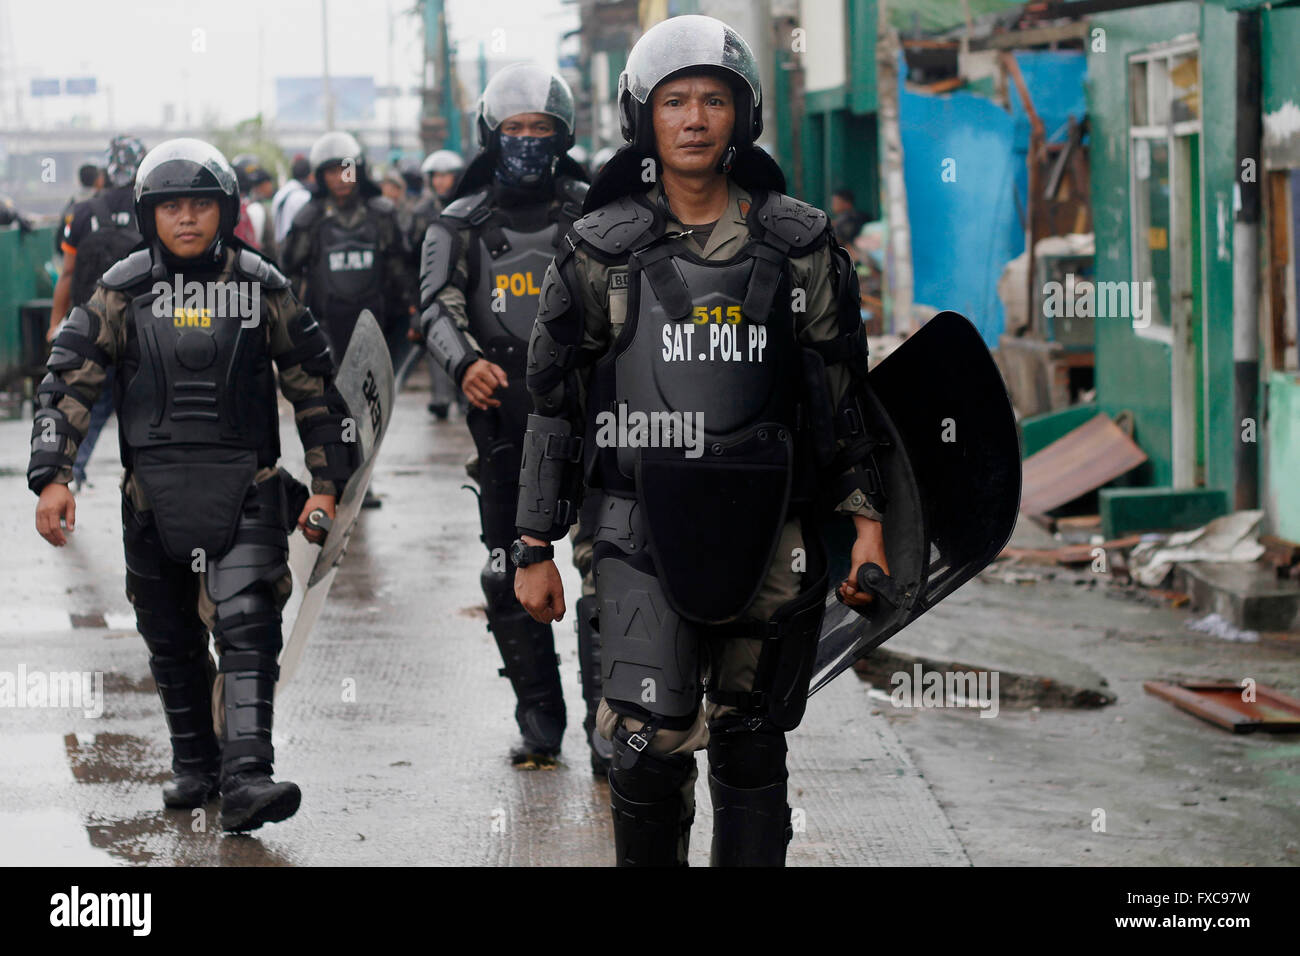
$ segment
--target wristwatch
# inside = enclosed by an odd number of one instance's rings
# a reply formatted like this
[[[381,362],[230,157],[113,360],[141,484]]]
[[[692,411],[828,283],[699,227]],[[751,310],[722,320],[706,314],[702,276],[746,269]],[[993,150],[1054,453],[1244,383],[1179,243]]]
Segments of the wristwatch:
[[[516,568],[523,568],[547,560],[554,559],[554,546],[549,544],[542,546],[534,546],[526,544],[522,539],[516,539],[513,543],[510,550],[510,558]]]

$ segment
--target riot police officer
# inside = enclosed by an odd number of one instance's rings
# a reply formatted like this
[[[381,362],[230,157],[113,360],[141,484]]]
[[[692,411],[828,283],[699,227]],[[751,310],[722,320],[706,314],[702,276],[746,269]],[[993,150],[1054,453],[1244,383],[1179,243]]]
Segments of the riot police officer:
[[[133,199],[145,246],[112,265],[88,302],[73,309],[58,331],[38,393],[28,483],[39,496],[36,530],[58,547],[75,526],[75,502],[68,489],[72,463],[108,368],[117,368],[115,400],[125,475],[122,486],[126,584],[171,733],[173,776],[163,788],[164,805],[173,808],[198,808],[220,789],[222,827],[229,831],[251,830],[294,814],[302,797],[295,783],[273,781],[272,716],[281,640],[280,611],[291,590],[287,536],[296,523],[315,541],[320,535],[304,523],[315,507],[333,516],[335,499],[355,467],[354,445],[344,441],[345,406],[333,385],[334,365],[327,340],[310,313],[297,304],[282,273],[234,236],[240,205],[234,171],[215,147],[192,138],[164,141],[147,154],[136,177]],[[276,370],[282,394],[291,402],[312,479],[310,492],[276,467],[279,453]],[[215,635],[224,692],[223,740],[214,731],[212,702],[215,671],[208,649],[208,629]]]
[[[710,16],[680,16],[654,26],[634,46],[619,84],[620,127],[628,144],[606,165],[546,276],[528,354],[527,385],[536,405],[525,437],[519,496],[516,594],[538,622],[561,620],[566,607],[548,542],[566,532],[585,483],[603,493],[594,541],[596,608],[577,608],[597,619],[604,693],[597,724],[616,749],[609,776],[617,861],[621,865],[684,864],[694,808],[695,750],[707,748],[714,817],[712,860],[716,865],[782,865],[790,836],[785,735],[802,717],[829,580],[817,515],[837,511],[855,526],[850,578],[868,560],[886,568],[880,520],[884,504],[860,404],[866,373],[866,339],[858,315],[856,282],[822,211],[784,195],[784,176],[754,143],[762,128],[760,74],[748,46],[734,30]],[[837,589],[845,602],[859,606],[872,599],[845,579]]]
[[[370,179],[363,150],[353,135],[337,131],[324,134],[313,145],[308,157],[316,178],[312,198],[297,214],[283,247],[282,261],[286,274],[297,281],[298,294],[324,327],[336,354],[344,354],[360,310],[370,309],[391,344],[404,340],[413,306],[414,278],[410,272],[408,249],[393,206]]]
[[[551,628],[530,618],[513,596],[514,571],[507,554],[515,535],[515,507],[523,434],[531,401],[524,386],[525,356],[545,270],[579,211],[587,187],[577,166],[565,155],[574,139],[574,104],[564,80],[534,65],[518,64],[498,72],[486,86],[478,108],[477,128],[481,151],[465,170],[455,199],[429,228],[423,242],[421,274],[421,333],[431,354],[472,403],[466,420],[476,445],[482,533],[489,555],[481,576],[489,624],[517,699],[516,719],[524,741],[511,758],[521,768],[553,767],[561,746],[566,716]]]
[[[446,204],[451,201],[465,164],[459,153],[445,149],[439,149],[429,154],[419,166],[427,188],[425,192],[415,203],[412,209],[411,237],[414,253],[418,260],[426,229],[441,213]],[[430,355],[428,361],[431,378],[431,394],[427,410],[440,421],[446,421],[451,404],[456,403],[465,411],[467,403],[447,374]]]

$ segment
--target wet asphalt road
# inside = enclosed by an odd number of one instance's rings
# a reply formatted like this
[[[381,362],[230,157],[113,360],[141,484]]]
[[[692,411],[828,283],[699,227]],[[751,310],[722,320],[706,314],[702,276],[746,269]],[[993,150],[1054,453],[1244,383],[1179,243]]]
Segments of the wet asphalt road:
[[[298,815],[245,836],[224,836],[216,825],[217,803],[202,812],[162,810],[159,787],[167,775],[171,754],[146,655],[124,595],[116,434],[110,422],[90,467],[91,488],[78,497],[78,528],[69,547],[53,550],[33,530],[34,498],[24,485],[29,422],[0,422],[0,578],[0,674],[88,671],[103,675],[102,715],[70,707],[0,706],[0,864],[51,865],[610,865],[613,857],[607,786],[589,773],[571,610],[555,629],[570,717],[561,768],[520,773],[505,758],[517,736],[509,683],[495,674],[501,662],[485,626],[477,575],[484,560],[474,496],[461,488],[471,442],[461,420],[438,424],[425,412],[426,391],[403,391],[373,482],[384,506],[364,514],[297,674],[278,695],[276,718],[277,778],[297,781],[305,795]],[[789,864],[969,865],[945,813],[863,683],[847,675],[813,698],[803,725],[790,736],[790,801],[797,813]],[[710,816],[706,785],[700,782],[691,864],[707,864]],[[570,609],[580,590],[566,542],[557,548]],[[303,478],[300,447],[288,426],[282,463]]]

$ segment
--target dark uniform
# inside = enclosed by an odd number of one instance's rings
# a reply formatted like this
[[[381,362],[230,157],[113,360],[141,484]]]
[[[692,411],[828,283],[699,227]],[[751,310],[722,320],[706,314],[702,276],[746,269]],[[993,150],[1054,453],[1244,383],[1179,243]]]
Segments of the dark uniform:
[[[369,308],[389,340],[406,335],[415,286],[406,239],[397,221],[395,207],[368,178],[361,148],[349,134],[329,133],[313,146],[311,160],[317,175],[313,198],[298,212],[283,247],[281,259],[285,272],[296,282],[296,292],[324,327],[336,354],[344,354],[359,312]],[[324,185],[325,168],[351,161],[358,185],[341,206]]]
[[[38,494],[49,482],[69,482],[73,458],[108,368],[117,368],[115,406],[119,417],[127,587],[171,732],[174,778],[163,791],[167,806],[199,806],[215,789],[219,769],[223,826],[230,830],[251,829],[295,812],[299,797],[295,784],[271,782],[273,701],[281,646],[280,611],[291,590],[286,542],[307,491],[275,466],[280,453],[275,387],[292,403],[315,493],[337,495],[354,468],[354,447],[343,441],[342,422],[347,410],[332,385],[334,366],[326,337],[271,263],[232,238],[238,203],[233,173],[215,148],[194,140],[173,140],[158,146],[144,161],[137,187],[137,205],[149,244],[108,269],[90,302],[73,310],[59,329],[39,392],[28,485]],[[151,202],[171,195],[207,194],[222,200],[222,235],[196,260],[176,260],[153,236]],[[170,283],[177,272],[210,288],[236,283],[226,314],[176,301],[155,282]],[[207,651],[208,629],[215,635],[224,683],[224,740],[213,731],[212,696],[215,667]]]
[[[784,735],[801,721],[829,581],[814,508],[879,519],[883,507],[854,386],[866,375],[866,339],[859,320],[855,276],[821,211],[782,194],[783,176],[752,143],[746,122],[759,103],[757,71],[742,38],[711,17],[677,17],[647,32],[628,59],[644,112],[624,119],[625,136],[649,127],[647,102],[652,88],[673,72],[704,65],[726,69],[737,89],[735,168],[723,218],[702,227],[678,221],[657,184],[646,193],[640,176],[647,154],[633,145],[612,160],[595,187],[609,197],[576,223],[547,274],[529,352],[528,387],[536,403],[525,440],[517,523],[520,533],[554,540],[573,522],[583,482],[603,495],[593,546],[604,699],[598,726],[616,745],[609,786],[620,865],[683,863],[694,809],[695,750],[707,747],[715,813],[713,859],[718,864],[781,864],[789,838]],[[638,415],[659,423],[659,439],[618,428]]]
[[[485,89],[479,123],[484,150],[470,165],[460,185],[461,194],[430,227],[423,243],[421,277],[422,330],[429,352],[459,387],[468,367],[482,357],[503,368],[509,384],[493,393],[501,406],[488,409],[470,408],[466,418],[478,452],[475,477],[479,483],[482,538],[490,555],[481,575],[488,621],[518,701],[516,716],[525,745],[513,755],[516,764],[549,764],[559,752],[566,718],[551,627],[534,621],[514,597],[514,567],[507,556],[515,536],[515,515],[522,440],[532,401],[525,387],[526,351],[537,309],[542,280],[561,240],[579,214],[587,186],[563,152],[572,141],[573,100],[562,80],[537,67],[518,65],[498,73]],[[500,136],[499,125],[510,116],[530,112],[548,113],[563,125],[563,132],[546,138]],[[514,152],[518,140],[541,163],[525,183],[502,173],[501,143]],[[598,692],[588,693],[589,730],[594,728]]]

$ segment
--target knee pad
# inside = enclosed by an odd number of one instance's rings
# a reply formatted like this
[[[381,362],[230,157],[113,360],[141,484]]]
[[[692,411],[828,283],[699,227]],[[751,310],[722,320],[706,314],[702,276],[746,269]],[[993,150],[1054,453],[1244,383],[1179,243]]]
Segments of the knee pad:
[[[651,714],[667,717],[693,717],[698,706],[700,693],[698,629],[672,611],[657,577],[643,572],[622,560],[606,559],[596,563],[598,622],[601,644],[601,681],[605,699],[627,702]]]
[[[784,782],[788,776],[786,765],[787,747],[784,732],[763,720],[729,714],[709,722],[710,736],[708,746],[710,773],[725,785],[736,788],[753,789]]]
[[[250,588],[215,604],[214,638],[224,653],[228,651],[254,651],[266,654],[274,660],[280,652],[282,641],[280,612],[270,585],[265,582],[259,582]]]
[[[208,560],[206,568],[206,585],[209,596],[216,605],[262,582],[273,582],[288,571],[287,557],[288,553],[287,527],[288,521],[287,488],[277,476],[258,484],[243,505],[232,546],[218,558]]]

